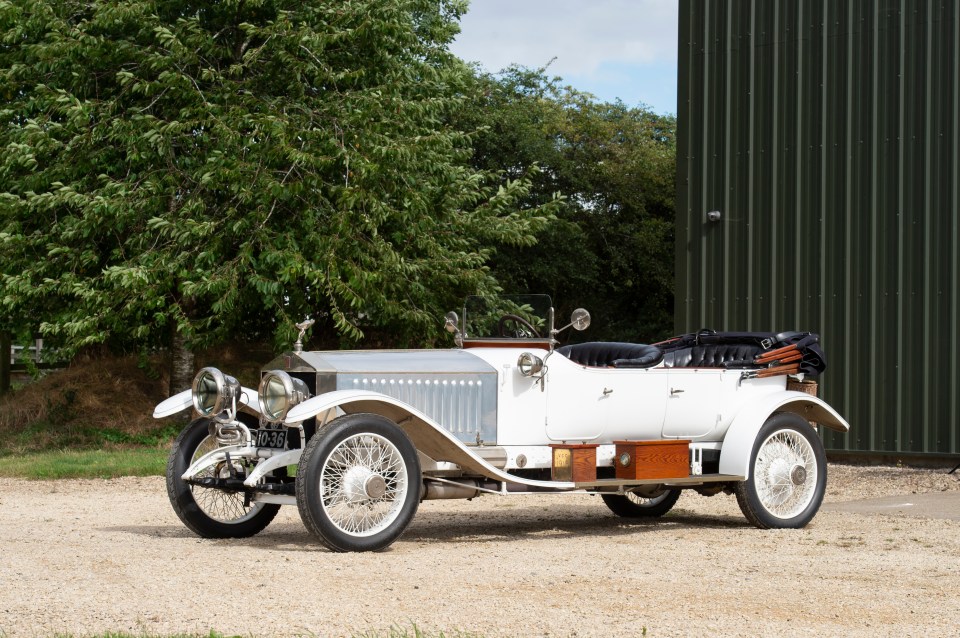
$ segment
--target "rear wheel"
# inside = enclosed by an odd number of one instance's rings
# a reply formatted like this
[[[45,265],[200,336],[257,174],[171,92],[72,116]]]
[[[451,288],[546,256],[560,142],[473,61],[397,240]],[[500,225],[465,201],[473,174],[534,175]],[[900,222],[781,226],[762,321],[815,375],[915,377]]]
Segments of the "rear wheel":
[[[338,551],[372,551],[384,549],[399,538],[414,516],[420,500],[421,473],[416,449],[405,433],[389,419],[375,414],[354,414],[338,418],[310,439],[301,457],[296,480],[297,505],[306,528],[329,548]]]
[[[745,517],[758,528],[799,528],[805,526],[816,514],[822,502],[825,490],[827,472],[825,452],[821,440],[806,420],[794,413],[777,413],[770,417],[760,430],[753,447],[747,480],[736,484],[735,491],[739,505]]]
[[[244,493],[187,484],[180,476],[198,459],[218,447],[215,438],[209,435],[209,419],[201,418],[193,421],[181,432],[173,446],[166,469],[166,480],[168,495],[174,510],[183,523],[196,534],[208,538],[239,538],[252,536],[263,530],[273,519],[279,510],[279,504],[247,503]],[[209,468],[195,478],[227,478],[233,474],[246,473],[246,468],[237,460],[232,460],[230,466],[223,462]]]
[[[629,492],[624,495],[610,494],[601,494],[603,501],[611,511],[621,517],[634,518],[659,517],[664,515],[671,510],[681,495],[681,489],[662,489],[656,492],[650,493]]]

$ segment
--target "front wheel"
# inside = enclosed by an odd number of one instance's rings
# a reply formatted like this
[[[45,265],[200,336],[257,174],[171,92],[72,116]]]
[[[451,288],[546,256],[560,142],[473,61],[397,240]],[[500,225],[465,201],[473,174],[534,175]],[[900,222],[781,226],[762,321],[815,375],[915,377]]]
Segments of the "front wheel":
[[[601,494],[602,498],[606,506],[616,515],[628,518],[648,518],[661,517],[671,510],[681,495],[681,489],[664,489],[658,492],[645,495],[634,492],[629,492],[624,495],[610,494]]]
[[[776,413],[768,419],[759,432],[753,447],[749,469],[749,477],[736,485],[735,491],[738,503],[745,517],[758,528],[802,528],[816,515],[822,502],[825,490],[827,472],[825,452],[820,438],[806,420],[794,413]]]
[[[188,528],[200,536],[208,538],[242,538],[252,536],[263,530],[275,518],[280,506],[275,504],[250,503],[242,492],[224,490],[217,488],[187,484],[181,477],[194,461],[218,447],[216,440],[209,433],[210,419],[200,418],[189,423],[178,437],[171,452],[166,469],[166,482],[169,499],[177,515]],[[230,467],[224,462],[209,468],[196,478],[225,478],[247,470],[239,460],[233,460]]]
[[[354,414],[338,418],[311,438],[303,452],[296,477],[297,505],[304,524],[323,544],[335,551],[372,551],[384,549],[399,538],[414,516],[420,500],[421,471],[416,449],[405,433],[389,419],[376,414]]]

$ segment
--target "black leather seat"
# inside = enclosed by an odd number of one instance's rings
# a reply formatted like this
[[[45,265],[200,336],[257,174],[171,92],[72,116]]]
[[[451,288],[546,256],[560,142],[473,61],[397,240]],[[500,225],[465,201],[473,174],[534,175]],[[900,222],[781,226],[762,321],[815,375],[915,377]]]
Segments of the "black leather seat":
[[[663,358],[663,353],[655,346],[642,344],[611,342],[589,342],[578,344],[573,344],[557,348],[558,353],[581,365],[592,367],[641,368],[656,366]]]
[[[754,358],[761,350],[760,346],[752,344],[711,344],[691,346],[667,352],[663,358],[665,367],[675,368],[690,367],[725,368],[755,367]]]

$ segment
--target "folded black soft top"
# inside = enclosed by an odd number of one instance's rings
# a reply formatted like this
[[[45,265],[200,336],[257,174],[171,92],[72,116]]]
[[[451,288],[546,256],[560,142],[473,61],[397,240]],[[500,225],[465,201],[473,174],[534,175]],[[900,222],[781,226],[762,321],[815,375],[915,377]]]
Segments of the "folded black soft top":
[[[701,330],[694,333],[685,334],[654,344],[664,353],[665,361],[679,361],[684,358],[700,357],[712,350],[711,346],[749,346],[750,357],[725,361],[721,365],[728,368],[762,368],[769,372],[760,376],[770,376],[774,374],[803,374],[812,378],[823,372],[826,366],[825,357],[819,343],[819,335],[809,332],[792,331],[779,333],[757,332],[719,332],[712,330]]]

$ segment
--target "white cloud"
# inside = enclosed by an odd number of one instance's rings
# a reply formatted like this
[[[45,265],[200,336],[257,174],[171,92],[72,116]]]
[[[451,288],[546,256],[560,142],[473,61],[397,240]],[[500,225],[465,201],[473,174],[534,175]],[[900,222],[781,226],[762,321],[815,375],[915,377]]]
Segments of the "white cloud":
[[[462,32],[452,48],[453,52],[467,61],[479,61],[488,71],[497,71],[513,63],[538,68],[556,57],[549,69],[551,74],[584,76],[596,72],[604,65],[675,65],[677,54],[677,22],[678,0],[472,0],[469,12],[462,18]]]

